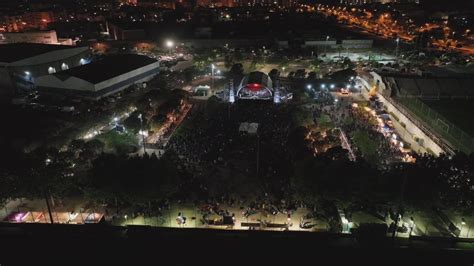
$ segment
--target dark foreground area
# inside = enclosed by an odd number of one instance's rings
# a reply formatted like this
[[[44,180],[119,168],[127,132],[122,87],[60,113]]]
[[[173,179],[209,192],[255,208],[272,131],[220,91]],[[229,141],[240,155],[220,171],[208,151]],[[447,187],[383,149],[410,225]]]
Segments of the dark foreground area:
[[[0,224],[0,237],[1,241],[0,258],[1,265],[85,265],[124,265],[159,265],[168,262],[178,265],[192,264],[197,265],[206,264],[215,265],[224,263],[254,265],[263,260],[265,265],[293,264],[306,262],[312,265],[397,265],[467,265],[472,265],[474,258],[474,252],[456,248],[454,242],[436,239],[426,240],[418,239],[402,241],[398,239],[394,242],[389,238],[369,238],[344,234],[293,232],[250,231],[234,231],[203,229],[174,229],[139,226],[117,227],[102,225],[62,225],[28,224],[15,225],[11,224]]]

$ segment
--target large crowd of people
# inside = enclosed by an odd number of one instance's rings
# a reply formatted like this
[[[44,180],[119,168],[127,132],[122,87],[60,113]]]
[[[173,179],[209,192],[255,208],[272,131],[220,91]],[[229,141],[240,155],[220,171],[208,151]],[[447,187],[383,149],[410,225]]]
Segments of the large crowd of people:
[[[238,204],[244,213],[251,213],[265,206],[274,210],[270,213],[291,209],[292,203],[284,198],[289,195],[289,179],[291,168],[287,147],[287,143],[291,122],[291,116],[286,105],[275,106],[272,102],[239,102],[230,106],[226,104],[209,102],[205,104],[199,104],[189,113],[188,118],[176,134],[172,137],[167,146],[167,154],[176,154],[175,159],[186,168],[192,177],[187,194],[182,196],[182,200],[191,201],[198,206],[217,206],[224,205],[231,206]],[[244,122],[258,123],[257,134],[239,132],[239,125]]]
[[[355,152],[357,157],[364,156],[359,148],[354,142],[354,137],[356,132],[361,131],[367,133],[370,139],[376,146],[377,157],[380,158],[379,161],[381,168],[386,168],[390,163],[402,161],[404,155],[400,148],[399,142],[392,142],[392,131],[384,131],[377,119],[376,111],[372,109],[352,104],[341,99],[335,106],[330,107],[330,111],[328,112],[333,120],[349,137],[348,139],[354,152]]]

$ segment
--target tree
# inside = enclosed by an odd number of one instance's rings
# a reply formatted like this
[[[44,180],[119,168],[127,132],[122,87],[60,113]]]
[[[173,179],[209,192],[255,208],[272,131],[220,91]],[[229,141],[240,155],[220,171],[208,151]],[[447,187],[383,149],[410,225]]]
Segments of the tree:
[[[229,68],[234,64],[235,60],[234,62],[234,57],[231,55],[229,54],[225,56],[224,60],[224,64],[226,68]]]
[[[196,75],[197,69],[195,67],[191,67],[189,68],[188,68],[183,71],[184,79],[187,82],[191,82]]]
[[[345,69],[353,69],[355,68],[355,64],[347,57],[345,57],[343,61],[343,65]]]
[[[163,90],[167,89],[168,85],[168,83],[165,76],[161,72],[160,74],[156,76],[148,83],[150,84],[152,88],[154,88],[158,89]]]
[[[150,127],[155,130],[161,128],[164,123],[166,122],[167,118],[165,114],[160,113],[152,117],[150,123]]]
[[[85,143],[84,148],[84,150],[88,150],[89,151],[93,154],[97,154],[103,152],[105,145],[101,140],[95,138]]]
[[[235,49],[234,54],[234,60],[237,62],[239,62],[243,60],[243,55],[241,51],[239,50],[241,49]]]
[[[294,77],[297,78],[302,79],[306,77],[306,73],[304,69],[298,69],[295,74]]]
[[[232,66],[229,72],[232,77],[239,77],[243,76],[244,70],[243,65],[241,63],[237,63],[233,65]]]
[[[319,59],[315,59],[311,61],[309,68],[310,70],[316,72],[320,72],[320,61]]]
[[[287,68],[289,64],[290,61],[289,60],[287,57],[285,57],[281,59],[280,64],[280,68]]]
[[[69,145],[69,148],[74,151],[79,151],[83,149],[85,145],[85,141],[81,139],[74,139],[76,140],[72,140]]]
[[[124,202],[128,204],[140,205],[147,204],[152,201],[166,198],[176,192],[181,181],[180,175],[175,167],[177,163],[170,163],[163,159],[159,159],[155,156],[132,157],[107,154],[103,154],[93,162],[92,168],[86,177],[86,184],[87,195],[94,197],[95,200],[113,202]]]
[[[280,76],[280,72],[276,69],[272,69],[268,74],[272,81],[274,81],[278,80]]]
[[[309,80],[313,80],[317,79],[317,77],[316,72],[312,71],[313,72],[309,72],[308,75],[307,79]]]
[[[132,132],[136,133],[141,129],[142,123],[138,116],[139,116],[140,112],[138,111],[134,111],[134,112],[130,114],[131,115],[124,120],[124,125],[127,129],[132,131]],[[142,115],[143,123],[143,129],[146,129],[147,127],[148,120]]]

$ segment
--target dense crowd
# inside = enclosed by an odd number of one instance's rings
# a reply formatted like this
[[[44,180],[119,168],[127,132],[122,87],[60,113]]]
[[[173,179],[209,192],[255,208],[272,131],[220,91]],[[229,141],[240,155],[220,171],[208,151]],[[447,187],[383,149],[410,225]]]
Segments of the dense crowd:
[[[400,149],[400,146],[391,141],[391,134],[389,134],[382,132],[381,128],[377,121],[376,117],[370,112],[360,107],[355,107],[349,104],[342,103],[333,107],[332,118],[348,136],[354,151],[358,156],[362,156],[360,149],[354,143],[354,136],[357,131],[362,131],[367,133],[371,141],[376,144],[377,157],[380,158],[380,166],[385,167],[394,162],[399,162],[403,159],[403,154]]]
[[[290,194],[288,190],[291,165],[288,156],[287,142],[291,123],[291,117],[287,106],[277,106],[269,102],[240,102],[230,106],[226,104],[209,102],[205,105],[198,105],[190,112],[186,121],[180,129],[169,142],[166,148],[176,154],[176,159],[192,175],[192,180],[186,189],[190,193],[184,193],[183,200],[191,201],[198,206],[211,206],[211,209],[221,205],[232,206],[238,204],[244,213],[250,213],[265,206],[274,210],[269,213],[281,211],[291,208],[291,203],[283,198]],[[242,122],[258,123],[257,134],[239,132],[239,127]]]

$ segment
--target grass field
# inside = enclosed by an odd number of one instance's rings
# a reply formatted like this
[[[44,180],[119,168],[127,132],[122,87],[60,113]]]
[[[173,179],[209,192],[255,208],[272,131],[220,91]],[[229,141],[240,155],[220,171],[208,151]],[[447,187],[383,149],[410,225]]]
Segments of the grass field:
[[[334,124],[329,116],[325,114],[323,114],[317,119],[318,125],[319,127],[324,128],[333,128],[334,126]]]
[[[134,152],[138,144],[136,136],[130,133],[120,134],[113,130],[112,130],[104,134],[98,136],[98,139],[105,143],[105,149],[109,152],[113,152],[121,154],[126,153]]]
[[[377,150],[378,144],[375,140],[371,139],[367,132],[359,130],[354,133],[353,138],[354,143],[358,147],[361,152],[363,157],[369,162],[377,164],[381,161],[377,153]]]
[[[474,100],[445,100],[425,101],[421,102],[420,100],[412,98],[397,99],[398,101],[406,107],[422,121],[434,130],[442,137],[454,146],[455,149],[468,153],[474,152]]]
[[[474,100],[440,100],[436,101],[424,101],[424,103],[439,113],[451,122],[457,126],[468,134],[472,137],[474,136]]]

